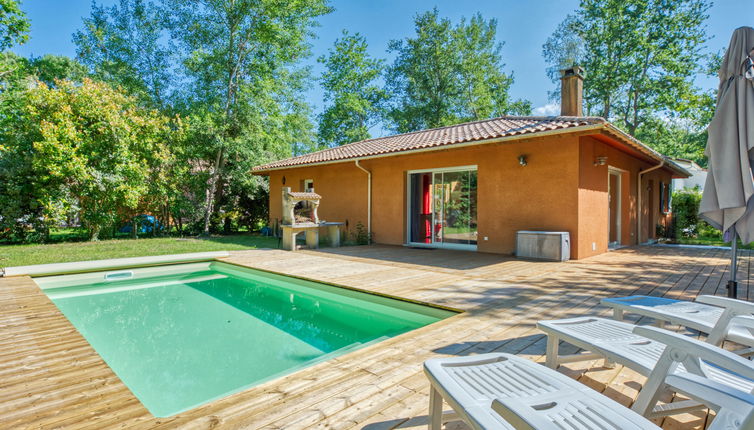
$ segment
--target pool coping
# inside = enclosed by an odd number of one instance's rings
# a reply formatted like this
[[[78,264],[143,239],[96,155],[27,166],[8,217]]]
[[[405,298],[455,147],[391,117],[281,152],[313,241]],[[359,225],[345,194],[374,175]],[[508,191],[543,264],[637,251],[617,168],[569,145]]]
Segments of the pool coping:
[[[250,266],[222,259],[216,259],[215,261],[221,263],[272,274],[322,284],[353,291],[386,298],[415,304],[449,311],[458,314],[462,314],[467,311],[461,309],[423,301],[382,293],[375,291],[349,286],[329,281],[318,280],[313,278],[306,277],[277,271]],[[454,315],[447,318],[452,318],[458,315]]]
[[[19,266],[0,268],[0,277],[30,276],[34,277],[93,272],[107,270],[165,265],[172,264],[218,260],[218,258],[229,257],[230,253],[225,251],[174,254],[151,256],[108,259],[34,265]]]

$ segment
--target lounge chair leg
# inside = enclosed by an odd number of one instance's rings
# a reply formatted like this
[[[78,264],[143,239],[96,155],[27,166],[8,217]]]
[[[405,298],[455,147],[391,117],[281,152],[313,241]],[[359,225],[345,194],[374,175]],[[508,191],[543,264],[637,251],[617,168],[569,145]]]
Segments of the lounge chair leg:
[[[615,320],[622,321],[623,319],[623,311],[622,309],[614,308],[613,312],[613,316]]]
[[[665,321],[663,321],[658,319],[656,320],[655,320],[653,325],[656,327],[663,329],[664,329],[666,325]]]
[[[648,418],[653,411],[661,395],[665,391],[664,375],[657,376],[653,372],[647,379],[631,409],[640,414]]]
[[[603,363],[603,367],[607,369],[612,369],[616,367],[616,363],[613,361],[607,358],[605,358]]]
[[[552,369],[557,369],[558,365],[559,343],[559,338],[549,333],[547,338],[546,355],[546,366]]]
[[[440,394],[434,386],[430,386],[429,413],[429,430],[441,430],[442,424],[442,412],[443,400]]]

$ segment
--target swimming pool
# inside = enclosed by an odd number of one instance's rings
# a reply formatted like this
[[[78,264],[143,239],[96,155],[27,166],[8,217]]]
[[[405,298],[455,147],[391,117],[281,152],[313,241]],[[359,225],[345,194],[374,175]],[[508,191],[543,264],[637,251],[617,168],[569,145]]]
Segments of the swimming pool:
[[[455,312],[328,285],[217,262],[206,262],[146,268],[35,278],[36,282],[125,384],[154,416],[166,417],[367,345],[447,318]]]

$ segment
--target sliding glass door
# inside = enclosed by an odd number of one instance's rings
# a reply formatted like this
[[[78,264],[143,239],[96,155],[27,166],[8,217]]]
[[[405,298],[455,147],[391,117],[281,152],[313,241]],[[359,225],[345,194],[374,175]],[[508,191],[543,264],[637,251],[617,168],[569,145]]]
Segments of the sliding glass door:
[[[477,242],[477,172],[475,167],[409,172],[408,179],[408,244],[441,247],[475,249]]]

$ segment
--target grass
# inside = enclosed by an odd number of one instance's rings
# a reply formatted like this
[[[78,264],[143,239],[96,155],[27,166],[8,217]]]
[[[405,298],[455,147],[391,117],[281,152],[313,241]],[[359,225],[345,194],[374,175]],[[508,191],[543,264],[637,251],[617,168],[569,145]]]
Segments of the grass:
[[[681,244],[696,245],[721,246],[730,246],[730,242],[724,242],[722,239],[722,235],[716,235],[706,236],[700,235],[694,238],[685,238],[683,237],[676,239],[676,242]],[[739,239],[738,244],[738,249],[754,249],[754,243],[744,245]]]
[[[125,239],[108,240],[93,242],[74,242],[34,245],[0,245],[0,267],[7,267],[27,265],[116,258],[196,252],[241,250],[259,248],[278,248],[278,239],[274,237],[266,237],[248,234],[227,236],[219,236],[199,239],[195,238],[177,238],[173,237],[159,238]]]

